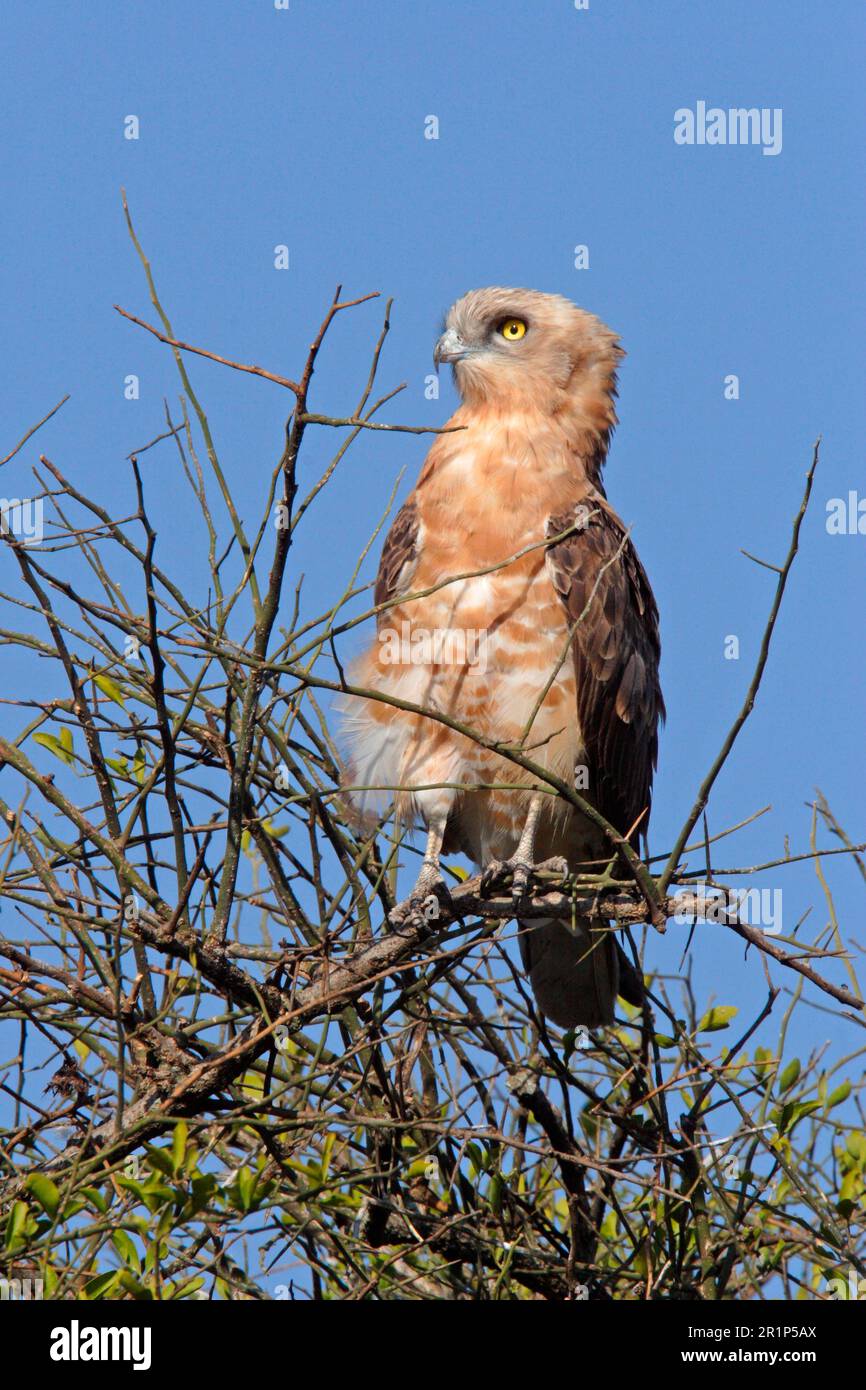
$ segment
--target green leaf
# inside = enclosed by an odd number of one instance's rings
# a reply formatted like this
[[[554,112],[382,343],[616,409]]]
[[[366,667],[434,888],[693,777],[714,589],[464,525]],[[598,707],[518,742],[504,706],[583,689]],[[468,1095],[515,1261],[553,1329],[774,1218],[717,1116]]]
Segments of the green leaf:
[[[739,1011],[738,1006],[714,1006],[704,1014],[698,1025],[698,1031],[703,1032],[719,1031],[727,1028],[730,1022]]]
[[[171,1155],[168,1150],[152,1146],[147,1146],[145,1160],[151,1168],[167,1177],[174,1177],[175,1170]]]
[[[52,1219],[56,1216],[60,1203],[60,1191],[54,1182],[43,1174],[33,1173],[26,1179],[25,1186],[36,1198],[39,1203]]]
[[[123,1270],[119,1272],[118,1284],[137,1301],[153,1301],[153,1293],[147,1288],[128,1270]]]
[[[832,1092],[826,1102],[826,1108],[831,1109],[843,1103],[851,1095],[852,1089],[852,1085],[850,1081],[846,1081]]]
[[[23,1243],[23,1237],[30,1209],[27,1203],[21,1200],[17,1200],[13,1203],[8,1216],[6,1229],[5,1244],[7,1250],[12,1250],[18,1245]]]
[[[201,1276],[196,1276],[174,1288],[169,1295],[172,1300],[175,1300],[193,1297],[198,1291],[204,1287],[204,1278]]]
[[[124,708],[126,701],[126,695],[120,686],[110,677],[103,674],[95,676],[94,680],[97,687],[113,701]]]
[[[218,1184],[214,1174],[199,1175],[191,1180],[191,1194],[185,1210],[188,1217],[194,1215],[208,1205],[217,1190]]]
[[[84,1286],[82,1293],[83,1297],[88,1300],[95,1300],[104,1298],[118,1285],[120,1276],[119,1271],[114,1270],[97,1276],[89,1280]]]
[[[790,1089],[797,1081],[801,1073],[801,1064],[799,1058],[795,1058],[787,1065],[781,1074],[778,1081],[778,1088],[780,1093],[783,1093]]]
[[[110,1203],[100,1189],[92,1186],[88,1186],[81,1189],[81,1196],[86,1199],[87,1203],[101,1214],[105,1214],[108,1211]]]
[[[846,1139],[846,1149],[849,1155],[856,1161],[861,1164],[866,1163],[866,1135],[862,1132],[854,1132]]]
[[[140,1272],[140,1258],[134,1242],[127,1232],[122,1229],[116,1229],[112,1236],[112,1242],[120,1257],[124,1261],[125,1265],[136,1272]]]
[[[161,1241],[171,1233],[175,1223],[175,1215],[174,1204],[167,1204],[164,1208],[159,1218],[157,1225],[156,1234],[157,1240]]]
[[[142,1202],[144,1199],[144,1188],[145,1184],[141,1181],[125,1174],[118,1174],[116,1178],[117,1185],[123,1189],[130,1192]]]
[[[486,1168],[486,1158],[482,1150],[479,1145],[473,1142],[468,1142],[466,1149],[467,1155],[469,1159],[471,1175],[474,1177],[481,1173]]]
[[[70,1198],[64,1203],[63,1210],[63,1218],[66,1222],[70,1220],[82,1211],[87,1209],[87,1202],[78,1198]]]
[[[143,749],[139,746],[136,750],[133,760],[133,774],[139,785],[143,785],[145,779],[146,767],[146,756]]]
[[[263,1095],[264,1085],[264,1076],[257,1072],[251,1070],[245,1073],[240,1083],[241,1088],[246,1094],[255,1098]]]
[[[192,1176],[198,1172],[198,1161],[199,1153],[196,1144],[187,1140],[185,1148],[182,1166],[182,1171],[188,1176]]]
[[[763,1072],[775,1066],[775,1057],[771,1050],[763,1047],[756,1047],[754,1055],[753,1066],[758,1073]]]
[[[775,1120],[779,1134],[784,1135],[802,1118],[822,1108],[820,1102],[816,1100],[798,1103],[791,1101],[787,1101],[778,1113],[778,1119],[775,1114],[771,1117]]]
[[[73,741],[71,731],[64,727],[61,732],[60,737],[50,734],[40,732],[34,735],[34,741],[47,749],[55,756],[68,765],[74,764],[75,760],[73,752]]]
[[[859,1181],[859,1177],[857,1173],[852,1171],[847,1174],[843,1180],[840,1189],[840,1201],[853,1201],[856,1195]]]
[[[255,1181],[252,1171],[245,1164],[239,1171],[237,1176],[236,1185],[238,1200],[238,1204],[243,1211],[249,1211],[251,1206]]]
[[[149,1179],[147,1183],[125,1176],[117,1175],[116,1180],[118,1186],[132,1193],[147,1209],[151,1214],[155,1214],[168,1202],[173,1202],[176,1196],[175,1192],[168,1186],[157,1181],[155,1177]]]
[[[182,1170],[185,1156],[188,1136],[188,1125],[181,1119],[175,1127],[172,1142],[173,1173],[176,1175]]]

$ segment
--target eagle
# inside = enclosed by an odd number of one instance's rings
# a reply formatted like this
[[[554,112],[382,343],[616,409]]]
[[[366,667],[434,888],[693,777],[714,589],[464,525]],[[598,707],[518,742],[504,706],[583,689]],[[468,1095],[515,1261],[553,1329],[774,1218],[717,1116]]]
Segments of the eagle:
[[[568,871],[599,872],[611,858],[610,841],[584,814],[499,750],[513,749],[579,791],[634,848],[647,829],[663,702],[659,678],[659,616],[653,592],[626,527],[607,499],[601,476],[616,418],[617,368],[624,353],[616,334],[598,318],[559,295],[493,286],[468,292],[450,308],[434,352],[434,364],[451,364],[461,404],[430,448],[416,485],[396,515],[383,547],[376,583],[377,635],[352,666],[352,682],[372,696],[352,696],[346,714],[348,794],[358,815],[368,817],[392,797],[400,821],[427,829],[426,851],[412,899],[443,891],[441,855],[461,851],[482,870],[482,888],[511,881],[523,964],[541,1013],[563,1028],[599,1028],[612,1023],[617,995],[639,1004],[642,981],[611,930],[580,917],[568,924],[545,918],[519,924],[519,904],[534,871],[546,864]]]

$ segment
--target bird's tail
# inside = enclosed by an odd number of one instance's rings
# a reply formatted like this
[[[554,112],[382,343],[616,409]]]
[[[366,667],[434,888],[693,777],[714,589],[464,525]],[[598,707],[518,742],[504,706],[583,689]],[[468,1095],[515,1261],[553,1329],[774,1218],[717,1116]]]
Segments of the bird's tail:
[[[615,1002],[619,994],[638,1007],[643,1002],[643,986],[639,975],[622,950],[614,932],[600,927],[587,918],[578,917],[567,925],[556,919],[545,918],[518,925],[521,956],[540,1010],[549,1019],[563,1028],[585,1027],[593,1030],[613,1023]]]

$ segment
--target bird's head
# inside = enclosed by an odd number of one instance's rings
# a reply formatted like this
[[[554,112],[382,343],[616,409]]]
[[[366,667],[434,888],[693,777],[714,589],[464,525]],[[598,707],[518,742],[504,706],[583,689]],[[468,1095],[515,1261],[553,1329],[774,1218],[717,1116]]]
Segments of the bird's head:
[[[444,329],[434,350],[434,363],[452,363],[457,387],[467,404],[530,403],[545,411],[557,411],[583,405],[609,430],[615,422],[616,367],[623,354],[616,335],[596,317],[560,296],[524,289],[493,287],[470,291],[454,304],[445,318]]]

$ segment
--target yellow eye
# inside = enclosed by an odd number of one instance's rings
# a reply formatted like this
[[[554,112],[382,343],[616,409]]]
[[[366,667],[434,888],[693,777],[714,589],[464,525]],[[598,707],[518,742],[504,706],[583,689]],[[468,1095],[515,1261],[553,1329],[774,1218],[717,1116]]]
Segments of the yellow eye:
[[[507,341],[516,341],[521,339],[525,336],[527,329],[527,325],[525,321],[517,318],[507,318],[498,326],[498,331]]]

